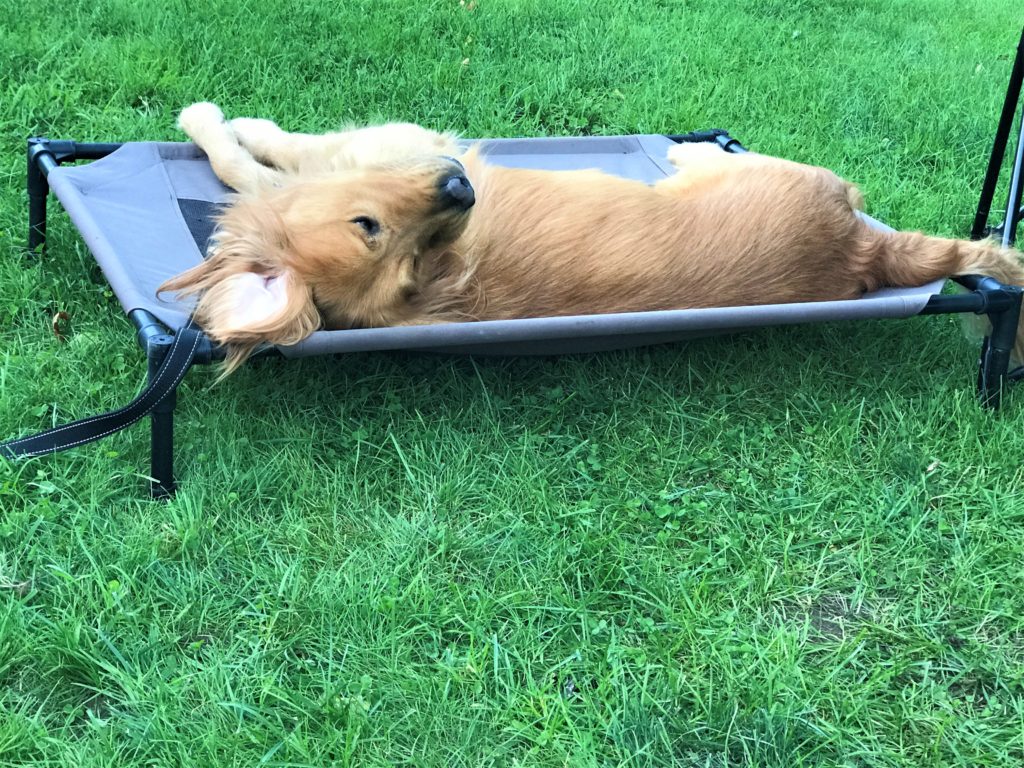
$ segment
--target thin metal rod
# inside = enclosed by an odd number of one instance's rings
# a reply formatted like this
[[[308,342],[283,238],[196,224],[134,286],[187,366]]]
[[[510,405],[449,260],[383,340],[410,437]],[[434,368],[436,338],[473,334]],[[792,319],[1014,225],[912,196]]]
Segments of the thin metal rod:
[[[726,131],[721,129],[697,130],[686,134],[670,134],[665,137],[677,143],[717,143],[724,151],[735,153],[741,153],[749,151]]]
[[[1002,231],[1001,240],[1003,247],[1009,247],[1014,244],[1016,237],[1016,231],[1019,218],[1018,211],[1021,207],[1022,193],[1024,185],[1022,178],[1022,170],[1024,170],[1024,105],[1021,110],[1020,129],[1008,196],[1006,216]]]
[[[74,142],[74,160],[94,160],[103,158],[112,153],[121,147],[122,143],[84,143]]]
[[[1016,56],[1012,68],[1006,95],[992,148],[975,218],[971,232],[971,238],[976,240],[984,237],[992,202],[1014,117],[1024,81],[1024,28],[1022,28],[1021,38],[1018,44]]]

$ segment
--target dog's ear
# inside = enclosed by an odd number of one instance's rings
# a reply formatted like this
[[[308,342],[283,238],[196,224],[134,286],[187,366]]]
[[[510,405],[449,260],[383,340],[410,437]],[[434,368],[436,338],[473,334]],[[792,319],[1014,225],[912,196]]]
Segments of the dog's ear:
[[[201,291],[193,315],[195,321],[214,341],[226,348],[226,363],[223,376],[233,372],[263,343],[287,345],[299,342],[321,326],[321,318],[309,287],[292,272],[288,270],[273,274],[251,270],[228,272],[224,270],[208,270],[202,281],[202,287],[189,286],[186,290],[193,293]],[[173,291],[177,278],[168,284],[168,289]]]
[[[320,319],[314,303],[311,290],[293,272],[286,270],[275,273],[251,270],[244,270],[225,275],[207,287],[200,296],[194,314],[197,322],[216,342],[224,344],[239,344],[267,342],[286,345],[296,343],[319,327]]]
[[[163,284],[158,292],[173,292],[183,296],[199,296],[193,314],[195,321],[213,340],[227,348],[225,375],[235,369],[262,343],[287,345],[296,343],[320,328],[321,319],[310,288],[297,271],[287,267],[281,250],[286,247],[273,225],[276,217],[264,217],[260,222],[246,221],[244,225],[229,213],[222,221],[209,257],[205,262]]]

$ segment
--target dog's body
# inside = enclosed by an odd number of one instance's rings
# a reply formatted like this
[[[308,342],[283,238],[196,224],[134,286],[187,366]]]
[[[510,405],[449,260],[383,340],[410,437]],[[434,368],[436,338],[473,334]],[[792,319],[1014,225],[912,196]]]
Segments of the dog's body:
[[[221,219],[216,244],[207,262],[169,282],[165,289],[200,294],[196,317],[213,338],[228,345],[235,365],[259,342],[294,343],[322,325],[336,328],[846,299],[883,286],[914,286],[940,277],[979,272],[1011,284],[1024,284],[1024,274],[1015,255],[988,244],[878,231],[857,215],[859,192],[828,170],[754,154],[730,155],[711,145],[678,145],[668,154],[679,173],[651,187],[595,171],[551,172],[510,169],[489,165],[472,150],[453,160],[458,148],[453,137],[402,124],[320,136],[286,134],[268,121],[238,120],[226,124],[213,105],[194,105],[182,113],[181,126],[208,154],[217,174],[240,193]]]

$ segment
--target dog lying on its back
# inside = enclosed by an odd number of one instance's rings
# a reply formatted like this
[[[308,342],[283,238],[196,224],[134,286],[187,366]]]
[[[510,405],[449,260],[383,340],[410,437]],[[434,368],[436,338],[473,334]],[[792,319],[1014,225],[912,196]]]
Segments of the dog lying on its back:
[[[668,150],[677,174],[651,186],[593,171],[534,171],[490,166],[473,149],[462,153],[454,137],[404,123],[317,136],[285,133],[268,120],[239,119],[227,123],[215,105],[198,103],[183,111],[178,124],[207,153],[218,177],[239,192],[221,217],[208,260],[167,282],[160,290],[197,295],[196,321],[218,342],[229,347],[228,370],[235,368],[259,343],[294,344],[320,327],[342,328],[845,299],[885,286],[913,286],[957,274],[982,273],[1009,284],[1024,284],[1019,255],[990,244],[877,231],[855,214],[861,202],[857,189],[828,170],[751,153],[733,155],[707,144],[681,144]],[[1017,360],[1024,348],[1018,335]]]

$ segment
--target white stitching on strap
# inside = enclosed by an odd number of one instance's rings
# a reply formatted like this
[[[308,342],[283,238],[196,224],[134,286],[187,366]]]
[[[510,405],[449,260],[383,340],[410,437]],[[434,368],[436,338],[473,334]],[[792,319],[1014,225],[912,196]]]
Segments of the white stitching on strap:
[[[190,366],[187,366],[178,376],[166,393],[138,416],[125,424],[120,425],[99,435],[91,435],[80,440],[39,451],[31,451],[24,455],[31,457],[46,455],[101,438],[132,425],[146,416],[175,390]],[[47,433],[52,436],[72,428],[84,426],[105,418],[114,417],[129,410],[131,406],[129,405],[115,411],[90,418],[83,421],[73,422]],[[31,435],[9,443],[6,447],[12,449],[19,445],[40,435]],[[181,341],[180,331],[164,359],[169,359],[174,353]],[[168,366],[162,366],[156,379],[147,389],[157,388]],[[193,356],[203,333],[197,333],[193,342],[189,357]],[[193,326],[191,322],[183,330],[188,330]]]

